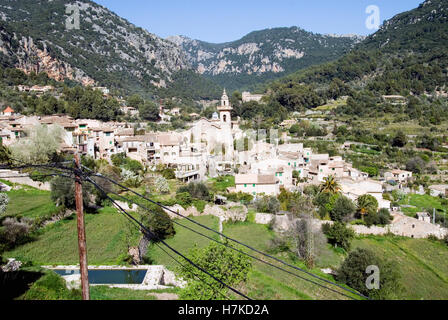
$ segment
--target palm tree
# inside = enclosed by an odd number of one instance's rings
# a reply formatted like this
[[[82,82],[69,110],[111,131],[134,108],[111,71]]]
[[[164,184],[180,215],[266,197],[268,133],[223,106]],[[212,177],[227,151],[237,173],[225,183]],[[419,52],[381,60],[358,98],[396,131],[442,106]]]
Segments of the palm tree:
[[[366,194],[358,198],[357,203],[357,210],[358,212],[361,216],[364,221],[365,214],[366,215],[372,212],[376,212],[378,209],[378,202],[376,198],[371,195]]]
[[[324,177],[324,181],[321,185],[320,188],[320,192],[325,193],[337,194],[338,193],[341,191],[341,187],[339,183],[334,176],[329,176],[325,178]]]

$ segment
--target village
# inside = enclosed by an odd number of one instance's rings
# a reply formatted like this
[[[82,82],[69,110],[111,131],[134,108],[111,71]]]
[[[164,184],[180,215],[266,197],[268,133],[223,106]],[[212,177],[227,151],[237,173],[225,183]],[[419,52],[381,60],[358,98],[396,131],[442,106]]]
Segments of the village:
[[[291,143],[288,132],[259,130],[241,130],[240,119],[232,119],[232,106],[225,90],[218,105],[217,110],[210,119],[195,116],[196,120],[190,124],[189,129],[166,132],[151,132],[137,124],[125,122],[103,122],[98,120],[82,119],[75,120],[66,115],[38,116],[25,116],[18,114],[10,107],[4,109],[0,118],[0,135],[3,145],[9,146],[26,137],[28,131],[37,125],[61,127],[64,132],[59,152],[70,154],[78,153],[94,160],[105,160],[109,162],[114,155],[122,154],[131,159],[139,162],[148,169],[155,171],[157,167],[162,166],[174,170],[176,179],[184,183],[204,181],[222,176],[234,176],[235,185],[226,189],[227,193],[250,194],[254,199],[270,196],[278,197],[284,189],[288,192],[301,192],[308,186],[313,185],[318,186],[331,177],[337,180],[342,195],[356,203],[358,198],[365,195],[373,196],[378,201],[378,209],[391,210],[393,218],[392,229],[378,229],[355,226],[356,231],[362,234],[384,234],[391,232],[401,236],[425,238],[431,234],[443,239],[447,231],[434,223],[435,219],[426,212],[419,212],[413,217],[406,216],[399,207],[393,207],[390,197],[385,197],[383,193],[395,190],[406,191],[405,185],[413,179],[413,172],[396,169],[385,172],[383,177],[376,179],[370,178],[368,174],[355,168],[341,157],[315,153],[312,148],[305,148],[303,143]],[[167,122],[181,111],[177,108],[167,110],[160,106],[160,119]],[[448,192],[448,185],[436,185],[430,187],[432,196],[446,196]],[[246,101],[260,101],[263,95],[255,95],[245,92],[242,97]],[[138,110],[123,105],[122,110],[125,114],[138,115]],[[274,218],[261,216],[259,220],[265,223]],[[285,120],[282,125],[291,125],[291,120]],[[41,91],[49,88],[34,88],[35,91]],[[99,88],[107,95],[107,88]],[[1,172],[0,176],[7,176],[7,172]],[[19,90],[31,90],[21,86]],[[416,191],[406,190],[410,193]]]

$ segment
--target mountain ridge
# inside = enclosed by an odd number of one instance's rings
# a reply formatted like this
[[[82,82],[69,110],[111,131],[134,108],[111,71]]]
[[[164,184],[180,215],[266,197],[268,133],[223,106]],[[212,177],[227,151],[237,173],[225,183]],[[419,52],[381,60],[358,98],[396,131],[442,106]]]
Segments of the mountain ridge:
[[[311,67],[297,72],[279,80],[284,83],[291,82],[313,84],[321,86],[327,86],[336,78],[347,83],[351,83],[358,89],[368,89],[386,94],[414,94],[418,95],[440,89],[447,82],[448,58],[448,2],[440,0],[426,0],[416,8],[399,14],[386,21],[375,34],[371,35],[355,47],[352,51],[335,61],[328,63]]]
[[[0,32],[0,60],[4,66],[19,68],[27,72],[40,71],[47,72],[51,75],[60,69],[61,73],[53,78],[75,80],[84,84],[95,84],[115,88],[125,94],[132,93],[159,95],[166,94],[180,72],[183,78],[187,72],[195,80],[194,72],[183,51],[176,45],[132,24],[104,7],[89,0],[70,1],[66,0],[0,0],[1,17]],[[76,7],[80,14],[80,29],[66,29],[65,24],[69,15],[65,12],[68,5]]]
[[[186,53],[188,60],[195,70],[205,76],[230,89],[238,89],[242,86],[250,86],[294,72],[312,65],[330,61],[336,59],[354,47],[356,43],[363,40],[363,36],[323,35],[307,31],[298,27],[280,27],[254,31],[237,40],[223,43],[211,43],[182,36],[171,36],[166,39],[182,47]]]

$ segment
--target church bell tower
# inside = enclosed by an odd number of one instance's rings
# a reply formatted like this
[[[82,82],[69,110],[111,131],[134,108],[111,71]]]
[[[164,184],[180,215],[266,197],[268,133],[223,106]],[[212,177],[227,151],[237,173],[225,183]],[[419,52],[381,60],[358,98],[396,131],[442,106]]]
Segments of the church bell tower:
[[[230,102],[225,89],[224,90],[223,95],[221,99],[221,106],[217,108],[219,112],[220,116],[220,120],[221,124],[227,126],[231,127],[232,122],[231,117],[231,112],[233,109],[231,106]]]

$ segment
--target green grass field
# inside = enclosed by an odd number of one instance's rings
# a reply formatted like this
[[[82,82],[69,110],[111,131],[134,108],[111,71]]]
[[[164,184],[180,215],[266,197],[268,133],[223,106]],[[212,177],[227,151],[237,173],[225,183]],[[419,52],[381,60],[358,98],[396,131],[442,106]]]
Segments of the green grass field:
[[[448,247],[440,243],[427,240],[389,237],[364,237],[353,240],[353,248],[368,248],[380,256],[396,262],[402,277],[401,282],[404,288],[401,299],[448,299]],[[105,208],[97,214],[86,216],[88,257],[90,265],[111,265],[122,264],[127,254],[128,245],[137,245],[140,236],[124,217],[111,208]],[[22,261],[31,261],[35,265],[70,265],[78,263],[76,220],[68,219],[46,227],[36,237],[35,241],[24,245],[4,254],[4,258],[16,258]],[[276,299],[297,300],[312,299],[321,300],[345,298],[334,293],[254,260],[247,284],[241,288],[246,294],[255,299]],[[250,222],[224,224],[224,233],[229,236],[265,252],[269,251],[269,242],[275,235],[268,227]],[[168,244],[186,255],[195,246],[205,248],[210,241],[176,225],[176,236],[167,240]],[[98,287],[92,289],[92,298],[97,299],[155,299],[150,293]],[[346,255],[327,246],[316,262],[316,268],[309,271],[333,281],[333,277],[323,274],[320,269],[330,267],[337,270]],[[178,266],[174,260],[156,246],[151,246],[146,257],[154,264],[162,264],[173,270]],[[212,216],[194,217],[197,221],[217,231],[220,223],[217,218]],[[284,253],[275,256],[305,270],[305,265],[292,254]],[[179,222],[202,232],[218,240],[219,235],[200,229],[192,223],[185,220],[178,220]],[[43,293],[51,298],[58,293]],[[29,298],[40,293],[31,292]],[[260,258],[267,259],[255,253],[250,252]],[[300,274],[309,280],[308,275]]]
[[[441,244],[424,239],[392,238],[387,237],[367,237],[354,239],[353,249],[360,248],[372,249],[379,256],[396,262],[402,276],[401,282],[404,288],[401,299],[448,299],[448,247]],[[251,297],[255,299],[282,299],[291,300],[314,299],[341,299],[339,295],[333,293],[259,262],[255,262],[244,291]],[[273,238],[274,233],[265,226],[247,223],[225,224],[224,229],[225,234],[265,252],[268,251],[269,240]],[[336,270],[345,258],[345,253],[326,247],[318,259],[316,268],[312,272],[333,281],[334,279],[322,273],[319,269],[331,267]],[[187,231],[180,229],[175,237],[169,240],[169,244],[185,253],[196,243],[200,247],[205,247],[209,242]],[[154,262],[168,265],[172,268],[177,265],[158,248],[154,247],[150,251],[149,255]],[[301,261],[288,254],[279,254],[278,257],[301,268],[306,268]],[[200,217],[201,222],[211,227],[218,227],[214,217]]]
[[[216,178],[210,179],[208,180],[208,184],[214,192],[224,192],[230,187],[235,187],[235,177],[233,176],[226,176],[221,178],[223,179],[221,180]]]
[[[134,246],[138,244],[138,240],[140,236],[137,230],[129,225],[128,221],[114,209],[110,208],[106,208],[101,210],[99,214],[90,214],[86,215],[86,228],[88,255],[88,261],[90,265],[106,265],[123,264],[123,260],[127,254],[128,243]],[[12,251],[4,253],[4,257],[16,258],[22,261],[31,261],[36,264],[41,265],[67,265],[78,264],[79,261],[77,239],[77,230],[76,219],[62,221],[49,226],[42,230],[34,241],[19,247]]]
[[[429,195],[425,195],[409,194],[411,195],[406,195],[404,199],[399,202],[400,205],[408,205],[416,207],[414,208],[403,208],[404,213],[414,217],[417,212],[426,212],[429,210],[432,212],[433,207],[438,211],[443,213],[444,209],[448,214],[448,207],[441,205],[441,199]]]
[[[316,111],[330,111],[335,109],[341,106],[343,106],[347,104],[347,101],[342,99],[341,99],[332,103],[320,106],[314,109]]]
[[[50,192],[25,187],[22,189],[16,190],[12,190],[9,192],[7,192],[10,200],[7,208],[6,215],[13,216],[21,216],[29,218],[33,218],[49,216],[58,212],[58,210],[54,203],[51,200]]]
[[[327,291],[314,285],[296,278],[259,262],[253,263],[253,271],[250,273],[246,288],[244,289],[249,296],[255,299],[282,299],[297,300],[320,299],[340,299],[339,295]],[[247,222],[248,223],[224,224],[224,233],[229,236],[255,247],[260,250],[267,251],[269,240],[273,238],[274,234],[265,226]],[[185,254],[195,246],[202,248],[206,247],[210,241],[183,228],[176,226],[176,236],[166,241],[171,246]],[[162,264],[173,270],[179,266],[157,246],[153,246],[149,248],[147,256],[154,264]],[[218,218],[211,216],[205,216],[193,218],[197,221],[215,230],[218,230]],[[325,259],[334,261],[336,253],[329,249],[322,262],[326,267],[329,261],[324,261]],[[305,267],[300,261],[291,259],[291,256],[278,256],[304,269]],[[203,233],[218,240],[219,236],[209,231],[199,230]],[[177,220],[181,223],[190,227],[197,228],[193,223],[183,220]],[[323,277],[331,279],[316,268],[313,272],[318,274]],[[261,257],[255,253],[255,255]]]
[[[188,230],[179,226],[175,225],[176,234],[175,237],[166,240],[167,244],[185,254],[188,254],[189,250],[196,246],[199,248],[204,248],[209,244],[209,240],[196,234],[195,234]],[[173,270],[179,265],[157,246],[152,246],[148,249],[147,258],[155,264],[159,264],[164,265]],[[208,227],[218,231],[219,227],[219,219],[213,216],[203,216],[192,218],[196,221]],[[219,236],[210,231],[204,230],[193,223],[186,220],[176,220],[180,223],[188,227],[199,231],[208,236],[218,240]]]
[[[346,299],[346,298],[328,290],[267,265],[260,262],[253,261],[253,270],[250,274],[247,284],[247,291],[249,296],[255,299],[280,300],[321,300]],[[224,233],[230,237],[241,241],[261,251],[265,252],[269,251],[269,241],[274,237],[274,233],[265,226],[246,222],[246,223],[225,224]],[[328,262],[335,259],[333,250],[325,250],[324,254],[325,258],[317,262],[318,266],[314,269],[309,271],[323,278],[334,281],[333,277],[326,275],[320,271],[321,267],[328,266]],[[303,263],[289,254],[278,254],[274,256],[303,269],[307,269]],[[310,279],[314,279],[312,277],[300,272],[295,271],[305,278]],[[252,254],[266,261],[269,259],[252,252]],[[290,268],[280,265],[285,268],[291,270]]]

